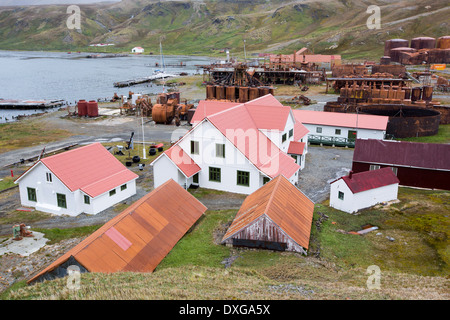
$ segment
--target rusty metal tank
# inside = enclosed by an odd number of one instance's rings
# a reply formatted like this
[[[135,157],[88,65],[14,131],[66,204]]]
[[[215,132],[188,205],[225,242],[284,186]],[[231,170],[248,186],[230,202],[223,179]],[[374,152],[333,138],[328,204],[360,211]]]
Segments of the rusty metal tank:
[[[175,110],[176,106],[171,104],[156,104],[153,106],[152,113],[152,119],[155,123],[162,124],[170,124],[173,120],[175,116]]]
[[[450,49],[450,36],[442,36],[437,39],[437,43],[436,47],[439,49]]]
[[[262,96],[264,96],[270,93],[269,88],[267,87],[259,87],[259,94],[260,98]]]
[[[274,95],[274,88],[272,87],[267,88],[269,89],[269,94]]]
[[[247,87],[239,87],[239,101],[240,103],[244,103],[249,101],[249,88]]]
[[[253,87],[249,88],[249,99],[250,101],[258,98],[259,96],[259,89],[256,87]]]
[[[412,39],[411,38],[411,43],[410,47],[416,49],[416,50],[425,49],[432,49],[436,47],[436,39],[431,37],[417,37]]]
[[[219,86],[219,85],[215,87],[216,97],[217,98],[215,99],[222,100],[226,99],[225,88],[224,86]]]
[[[235,101],[236,99],[236,87],[234,86],[228,86],[225,88],[226,94],[226,99],[230,101]]]
[[[411,93],[411,101],[413,101],[413,102],[421,100],[422,92],[421,88],[419,87],[413,87]]]
[[[423,86],[422,91],[422,100],[429,102],[433,101],[432,100],[433,92],[433,87],[431,86]]]
[[[210,100],[215,99],[215,87],[212,85],[207,85],[206,88],[206,99]]]
[[[77,104],[77,107],[78,111],[77,111],[79,116],[86,116],[87,114],[87,101],[85,100],[79,100]]]
[[[98,115],[98,105],[97,101],[91,100],[88,102],[87,103],[87,116],[92,117],[97,117]]]
[[[389,56],[391,57],[391,61],[394,62],[399,62],[400,60],[400,53],[403,52],[409,53],[413,53],[417,51],[415,48],[405,47],[396,47],[398,48],[394,48],[390,49],[390,51]]]
[[[380,65],[389,65],[391,61],[391,57],[389,56],[384,56],[380,58]]]
[[[391,40],[386,40],[385,43],[384,56],[390,56],[390,50],[394,48],[403,47],[409,47],[409,41],[404,39],[389,39]]]

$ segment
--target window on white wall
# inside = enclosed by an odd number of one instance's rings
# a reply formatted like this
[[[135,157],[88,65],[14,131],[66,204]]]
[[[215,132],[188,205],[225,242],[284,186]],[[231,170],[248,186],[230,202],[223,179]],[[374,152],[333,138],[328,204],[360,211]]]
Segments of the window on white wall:
[[[316,127],[316,133],[322,133],[322,127]]]
[[[225,158],[225,144],[216,144],[216,157],[223,158]]]
[[[47,182],[52,182],[52,174],[48,172],[46,174],[46,178]]]
[[[344,193],[340,191],[338,193],[338,199],[343,200],[344,200]]]
[[[335,129],[335,135],[341,135],[341,129]]]
[[[191,141],[191,154],[199,154],[199,142],[197,141]]]

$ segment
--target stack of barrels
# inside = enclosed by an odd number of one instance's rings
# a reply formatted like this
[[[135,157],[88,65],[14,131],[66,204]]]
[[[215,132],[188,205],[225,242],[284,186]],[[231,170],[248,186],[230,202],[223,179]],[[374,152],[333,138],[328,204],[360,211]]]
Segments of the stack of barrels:
[[[274,94],[274,88],[266,86],[255,87],[239,86],[233,86],[211,85],[206,85],[206,100],[218,100],[244,103],[255,99],[268,94]]]

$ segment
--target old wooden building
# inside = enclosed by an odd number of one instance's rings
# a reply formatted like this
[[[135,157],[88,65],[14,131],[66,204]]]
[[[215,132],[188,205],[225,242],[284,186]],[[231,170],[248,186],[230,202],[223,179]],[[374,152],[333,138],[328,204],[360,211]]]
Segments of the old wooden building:
[[[237,246],[260,248],[283,251],[292,251],[306,254],[309,244],[310,233],[314,208],[314,203],[297,188],[293,185],[284,176],[279,175],[246,198],[232,223],[223,238],[221,243]]]

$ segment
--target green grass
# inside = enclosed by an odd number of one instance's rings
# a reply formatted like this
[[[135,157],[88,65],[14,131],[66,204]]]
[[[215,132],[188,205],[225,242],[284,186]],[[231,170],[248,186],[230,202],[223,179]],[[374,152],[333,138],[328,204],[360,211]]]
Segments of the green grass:
[[[19,122],[0,124],[0,153],[10,151],[15,149],[27,147],[53,141],[57,141],[65,138],[71,136],[70,132],[63,130],[50,128],[34,119],[32,120],[24,120]]]
[[[37,232],[45,233],[45,238],[49,239],[49,242],[46,244],[52,244],[57,243],[63,240],[68,239],[82,237],[87,236],[91,234],[98,229],[102,225],[96,225],[92,226],[87,226],[71,228],[64,229],[54,228],[50,229],[40,228],[34,228],[33,230]]]
[[[51,214],[35,210],[30,212],[20,211],[15,210],[13,211],[8,213],[0,218],[0,224],[8,224],[27,223],[31,223],[42,220],[47,219],[51,217]]]
[[[0,180],[0,191],[3,190],[17,186],[18,185],[14,184],[14,179],[11,177],[6,177]]]
[[[320,253],[323,258],[345,268],[354,267],[366,267],[373,264],[393,271],[424,275],[445,275],[449,272],[450,261],[448,249],[450,234],[450,220],[448,214],[450,207],[450,193],[445,191],[436,191],[420,190],[401,187],[399,191],[399,203],[393,204],[389,207],[378,206],[363,210],[357,215],[351,215],[329,207],[323,204],[316,205],[315,220],[317,219],[319,211],[329,216],[328,220],[322,224],[321,231],[317,231],[313,222],[312,237],[312,250],[317,251],[320,247]],[[353,231],[359,231],[364,224],[371,224],[380,228],[363,236],[341,233],[336,230]],[[393,237],[395,241],[391,242],[385,236]],[[379,232],[383,233],[377,236]]]
[[[215,244],[214,237],[215,231],[227,222],[232,220],[236,212],[235,210],[227,210],[225,211],[207,211],[204,216],[195,227],[192,232],[185,235],[164,259],[157,268],[159,270],[170,267],[179,267],[188,265],[214,267],[220,267],[223,260],[230,255],[230,248],[222,245]]]
[[[430,143],[442,143],[446,144],[450,143],[450,124],[444,124],[446,125],[441,125],[440,124],[439,129],[437,134],[432,136],[417,137],[403,138],[399,138],[396,140],[405,141],[415,142]]]

